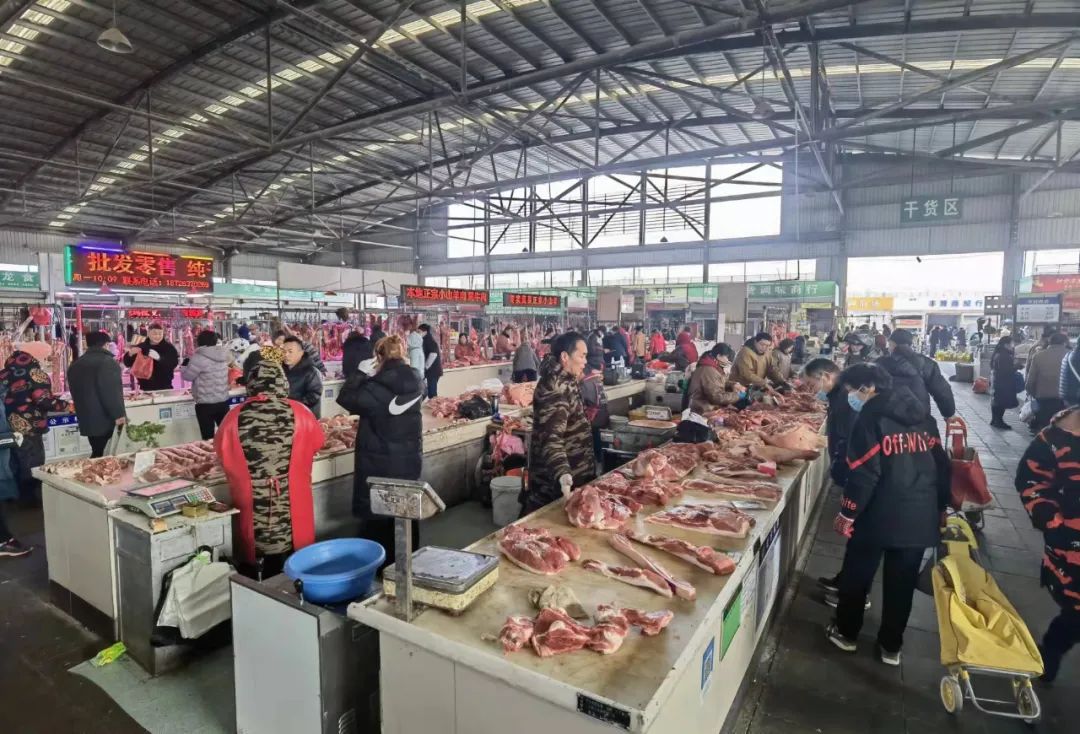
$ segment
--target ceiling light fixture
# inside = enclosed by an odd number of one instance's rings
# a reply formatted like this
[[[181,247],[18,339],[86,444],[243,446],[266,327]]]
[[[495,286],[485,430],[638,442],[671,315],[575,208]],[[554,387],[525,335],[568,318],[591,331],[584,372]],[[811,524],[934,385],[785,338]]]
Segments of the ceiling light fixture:
[[[116,2],[113,0],[113,21],[112,25],[101,32],[97,39],[97,45],[102,48],[110,52],[120,54],[131,54],[134,50],[133,45],[127,37],[118,27],[117,23]]]

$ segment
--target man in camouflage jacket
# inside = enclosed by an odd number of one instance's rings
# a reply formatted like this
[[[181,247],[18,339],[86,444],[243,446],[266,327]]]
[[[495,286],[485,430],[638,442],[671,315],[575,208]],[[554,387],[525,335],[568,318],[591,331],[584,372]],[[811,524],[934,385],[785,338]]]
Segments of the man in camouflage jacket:
[[[524,495],[523,514],[528,514],[562,496],[560,477],[571,475],[573,487],[580,487],[596,477],[596,463],[592,441],[591,426],[583,405],[579,379],[561,364],[554,353],[543,359],[533,404],[534,427],[531,448],[528,491]],[[583,339],[577,346],[584,348]]]

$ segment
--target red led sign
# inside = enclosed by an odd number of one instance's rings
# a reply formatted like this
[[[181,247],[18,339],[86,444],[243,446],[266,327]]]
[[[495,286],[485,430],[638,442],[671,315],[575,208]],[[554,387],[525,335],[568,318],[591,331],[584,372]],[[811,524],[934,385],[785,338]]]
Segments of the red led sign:
[[[116,290],[161,290],[191,292],[211,292],[213,288],[213,258],[178,256],[160,253],[106,251],[99,249],[69,246],[66,251],[66,281],[69,286],[97,286],[106,285]]]
[[[562,304],[562,296],[522,293],[503,292],[503,306],[545,308],[561,308]]]
[[[402,299],[408,302],[417,303],[447,303],[481,305],[487,305],[489,301],[489,291],[464,289],[428,287],[416,285],[403,285],[401,291]]]
[[[147,308],[130,308],[125,310],[128,318],[137,319],[170,319],[173,315],[177,315],[191,319],[204,319],[209,317],[209,313],[206,309],[198,308],[180,308],[173,311]]]

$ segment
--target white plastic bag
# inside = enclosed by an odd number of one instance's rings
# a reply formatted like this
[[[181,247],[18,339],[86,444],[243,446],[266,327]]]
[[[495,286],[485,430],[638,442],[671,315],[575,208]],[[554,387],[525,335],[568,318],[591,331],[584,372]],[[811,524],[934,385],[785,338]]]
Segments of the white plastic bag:
[[[1037,408],[1036,402],[1034,398],[1029,398],[1021,407],[1019,413],[1019,420],[1024,423],[1029,423],[1034,419]]]
[[[204,550],[198,553],[188,562],[171,573],[171,581],[157,621],[158,627],[176,627],[184,639],[196,639],[217,625],[231,618],[231,608],[229,578],[235,570],[226,562],[212,562],[210,553]]]

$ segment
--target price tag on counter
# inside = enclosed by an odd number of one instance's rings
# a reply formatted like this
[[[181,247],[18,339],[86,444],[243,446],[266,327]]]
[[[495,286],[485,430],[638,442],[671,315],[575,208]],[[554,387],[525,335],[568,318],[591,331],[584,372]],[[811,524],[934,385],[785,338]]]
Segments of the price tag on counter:
[[[137,477],[154,465],[156,458],[156,450],[146,450],[135,453],[133,474]]]

